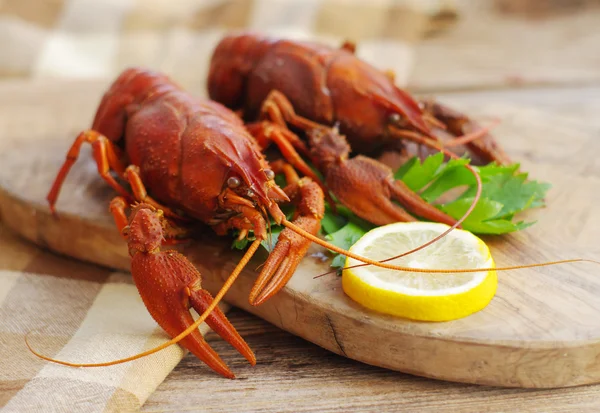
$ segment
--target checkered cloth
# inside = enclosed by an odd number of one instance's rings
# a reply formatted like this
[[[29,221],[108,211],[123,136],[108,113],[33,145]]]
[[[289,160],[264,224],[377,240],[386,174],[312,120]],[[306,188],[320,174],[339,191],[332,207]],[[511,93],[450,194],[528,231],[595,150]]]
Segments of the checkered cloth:
[[[0,0],[0,76],[114,77],[125,67],[133,65],[147,66],[167,73],[189,90],[203,91],[208,59],[215,45],[226,30],[247,28],[292,38],[318,37],[335,45],[347,38],[360,42],[359,55],[383,68],[396,70],[398,83],[403,83],[412,63],[412,44],[426,34],[446,25],[453,13],[451,0],[146,0]]]
[[[167,73],[193,92],[203,91],[209,55],[225,30],[244,27],[293,38],[319,37],[334,44],[347,37],[360,41],[359,54],[381,67],[396,70],[398,84],[406,79],[412,59],[411,44],[426,33],[440,27],[449,13],[448,1],[371,0],[117,0],[0,0],[0,77],[90,77],[113,78],[125,67],[133,65],[147,66]],[[100,362],[124,357],[160,344],[167,338],[147,313],[129,276],[59,258],[19,241],[0,226],[0,406],[5,412],[99,411],[129,411],[138,409],[186,353],[174,345],[152,356],[130,363],[111,367],[78,369],[51,364],[36,358],[25,348],[24,335],[29,333],[32,346],[44,354],[73,362]]]
[[[169,339],[148,314],[129,275],[69,260],[38,249],[20,240],[0,226],[0,265],[11,270],[0,270],[0,397],[0,409],[4,412],[117,412],[137,410],[177,364],[186,353],[180,346],[172,346],[148,357],[129,363],[99,368],[74,368],[53,364],[39,359],[27,350],[24,340],[26,333],[32,347],[43,354],[63,360],[86,363],[107,361],[128,356],[155,347]],[[203,324],[201,331],[205,334],[208,329]]]

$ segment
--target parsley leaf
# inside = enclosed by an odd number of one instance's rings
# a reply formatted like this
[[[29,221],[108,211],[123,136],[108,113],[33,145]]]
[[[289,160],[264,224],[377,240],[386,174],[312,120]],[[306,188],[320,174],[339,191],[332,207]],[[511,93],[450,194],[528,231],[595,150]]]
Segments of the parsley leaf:
[[[349,222],[338,230],[326,236],[327,240],[334,245],[347,250],[363,236],[366,232],[364,228],[352,222]],[[345,265],[346,256],[340,254],[336,254],[331,263],[332,267],[341,268]]]
[[[347,250],[367,232],[376,226],[367,221],[356,216],[353,212],[343,205],[338,204],[336,207],[337,213],[334,214],[329,205],[326,205],[326,211],[324,217],[321,222],[322,226],[322,231],[326,234],[326,238],[331,244]],[[331,267],[340,269],[345,265],[346,256],[339,254],[333,253],[333,259],[331,263]]]
[[[395,175],[396,180],[401,178],[408,187],[414,191],[418,191],[435,177],[444,160],[444,155],[440,152],[430,156],[420,163],[417,158],[412,158],[416,161],[411,160],[406,163],[413,165],[408,169],[400,168]]]
[[[328,204],[324,216],[321,221],[321,225],[323,230],[326,234],[330,234],[335,232],[342,228],[349,221],[345,217],[337,214],[334,214]]]
[[[481,234],[502,234],[524,229],[535,222],[513,221],[514,215],[528,209],[544,206],[544,196],[551,185],[534,181],[527,181],[528,174],[519,172],[519,164],[504,166],[490,165],[474,168],[479,172],[482,182],[482,194],[477,206],[463,224],[464,229]],[[430,203],[437,203],[437,207],[458,220],[464,214],[471,204],[476,191],[476,181],[472,174],[463,166],[469,162],[467,159],[453,159],[442,165],[439,161],[441,154],[435,154],[425,159],[422,163],[416,158],[409,160],[410,167],[403,167],[396,172],[395,176],[417,191],[423,199]],[[441,200],[450,190],[462,190],[459,195],[449,200]],[[425,182],[418,174],[422,174],[429,180]],[[432,172],[435,165],[438,169]]]
[[[283,229],[283,227],[282,226],[278,226],[272,225],[271,230],[271,236],[261,242],[261,246],[266,249],[269,253],[273,250],[278,240],[280,234]]]

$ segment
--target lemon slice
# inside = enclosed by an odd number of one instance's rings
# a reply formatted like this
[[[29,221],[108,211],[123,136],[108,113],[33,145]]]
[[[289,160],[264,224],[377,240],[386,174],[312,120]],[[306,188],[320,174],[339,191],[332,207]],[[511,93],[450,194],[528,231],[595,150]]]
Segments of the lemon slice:
[[[345,293],[357,302],[368,308],[384,313],[416,320],[431,321],[446,321],[464,317],[482,309],[492,300],[497,288],[497,276],[495,270],[470,273],[427,273],[396,271],[377,267],[371,265],[355,268],[345,268],[362,263],[348,257],[342,276],[342,283]],[[460,269],[495,268],[488,246],[483,241],[468,231],[453,230],[442,239],[423,249],[407,256],[389,261],[391,264],[424,269]],[[411,222],[391,224],[373,229],[357,241],[349,250],[353,253],[379,261],[408,251],[425,243],[449,228],[446,224],[423,222]]]

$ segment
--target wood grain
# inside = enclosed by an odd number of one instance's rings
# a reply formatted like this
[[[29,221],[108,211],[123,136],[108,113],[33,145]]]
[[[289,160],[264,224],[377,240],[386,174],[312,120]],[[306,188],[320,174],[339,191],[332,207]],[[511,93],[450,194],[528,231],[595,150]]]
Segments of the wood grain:
[[[371,364],[435,378],[483,384],[524,387],[558,387],[600,381],[600,310],[598,268],[582,265],[574,265],[502,274],[497,296],[485,310],[467,318],[447,323],[416,323],[377,314],[361,308],[342,293],[339,279],[333,277],[314,280],[313,275],[323,272],[327,265],[314,258],[307,258],[287,288],[271,301],[256,309],[247,304],[248,290],[256,273],[247,270],[226,298],[229,302],[334,352]],[[549,207],[530,216],[540,222],[524,233],[488,240],[499,265],[583,256],[590,258],[599,256],[595,241],[600,219],[594,214],[600,193],[599,166],[594,156],[599,144],[593,137],[598,123],[583,124],[567,116],[555,116],[529,105],[508,104],[483,94],[454,96],[450,100],[479,114],[501,116],[505,121],[496,133],[516,160],[523,160],[523,169],[554,184],[548,199]],[[52,112],[59,97],[69,102],[73,118],[63,124],[49,122],[48,135],[33,145],[16,145],[2,156],[0,177],[2,192],[0,204],[6,225],[42,246],[82,259],[119,268],[129,268],[125,248],[111,224],[105,207],[112,193],[96,176],[92,162],[81,160],[68,180],[58,206],[62,216],[57,220],[50,217],[43,200],[54,174],[63,158],[74,124],[87,125],[79,119],[90,118],[88,97],[99,94],[104,85],[85,86],[64,83],[37,91],[36,105]],[[225,240],[214,243],[200,240],[184,251],[204,274],[207,288],[216,291],[235,263],[238,255],[230,251]],[[10,107],[15,100],[3,99],[0,105]]]
[[[417,377],[363,364],[332,353],[280,329],[239,309],[233,309],[228,315],[258,355],[258,365],[250,367],[214,334],[209,334],[207,340],[234,368],[239,379],[234,381],[223,381],[204,371],[197,359],[187,356],[142,407],[143,412],[171,412],[192,411],[215,412],[389,412],[442,412],[446,413],[481,412],[557,413],[586,412],[593,413],[600,411],[600,385],[558,389],[523,389],[491,387],[447,382]]]

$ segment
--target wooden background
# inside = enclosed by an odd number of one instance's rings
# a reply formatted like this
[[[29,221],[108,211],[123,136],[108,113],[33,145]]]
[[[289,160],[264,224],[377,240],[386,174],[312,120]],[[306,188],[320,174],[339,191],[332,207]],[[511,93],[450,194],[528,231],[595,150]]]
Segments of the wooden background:
[[[261,364],[252,368],[241,362],[232,366],[241,378],[235,381],[222,380],[203,369],[195,358],[188,356],[148,400],[142,411],[374,411],[423,411],[435,409],[441,411],[530,411],[563,412],[600,410],[600,385],[556,390],[515,390],[456,384],[424,379],[372,367],[343,358],[288,334],[244,312],[234,310],[228,316],[256,351],[262,355]],[[570,121],[574,130],[583,125],[600,135],[600,93],[598,88],[576,87],[580,85],[600,85],[600,54],[596,52],[600,33],[597,28],[600,15],[592,1],[591,7],[581,10],[568,10],[558,14],[505,13],[496,8],[473,7],[455,28],[437,37],[432,37],[416,46],[415,69],[409,80],[413,88],[424,91],[468,89],[487,94],[490,100],[533,106]],[[32,120],[43,116],[52,125],[73,124],[72,115],[79,111],[74,103],[64,102],[49,111],[36,103],[34,87],[23,93],[24,85],[18,82],[0,83],[0,94],[11,97],[10,105],[3,106],[1,129],[14,139],[1,142],[3,151],[13,148],[24,141],[48,134],[48,130],[40,130]],[[10,260],[33,247],[16,238],[0,226],[0,264],[8,268]],[[216,350],[228,357],[233,352],[219,340],[209,336],[209,340]],[[495,21],[493,30],[486,31],[484,20]],[[598,175],[600,170],[597,163],[589,172]],[[499,88],[507,90],[491,92],[480,91]],[[89,124],[90,118],[77,123]],[[73,136],[81,127],[73,127]]]

